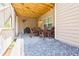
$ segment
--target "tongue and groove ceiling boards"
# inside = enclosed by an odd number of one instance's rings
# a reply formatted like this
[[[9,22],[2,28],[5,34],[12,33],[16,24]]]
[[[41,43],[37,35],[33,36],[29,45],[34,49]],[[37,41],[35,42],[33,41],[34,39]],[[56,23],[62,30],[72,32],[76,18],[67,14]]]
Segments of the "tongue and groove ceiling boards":
[[[12,3],[12,7],[13,6],[17,16],[28,18],[36,19],[43,15],[44,14],[49,11],[49,10],[54,8],[54,4],[52,3]]]

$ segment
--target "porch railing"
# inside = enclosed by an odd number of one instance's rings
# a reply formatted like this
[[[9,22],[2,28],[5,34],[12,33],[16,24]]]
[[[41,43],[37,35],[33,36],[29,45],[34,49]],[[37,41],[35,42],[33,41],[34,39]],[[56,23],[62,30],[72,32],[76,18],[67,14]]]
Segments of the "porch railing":
[[[0,55],[2,55],[6,50],[9,46],[13,40],[14,36],[14,29],[12,29],[0,28]]]

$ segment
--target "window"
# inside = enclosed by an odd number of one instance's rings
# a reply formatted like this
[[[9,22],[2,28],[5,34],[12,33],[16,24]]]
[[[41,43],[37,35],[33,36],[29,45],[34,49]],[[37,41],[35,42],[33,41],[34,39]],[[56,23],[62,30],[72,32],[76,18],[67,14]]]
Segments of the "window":
[[[45,23],[44,24],[49,28],[47,29],[51,29],[52,25],[52,17],[49,17],[45,19]]]

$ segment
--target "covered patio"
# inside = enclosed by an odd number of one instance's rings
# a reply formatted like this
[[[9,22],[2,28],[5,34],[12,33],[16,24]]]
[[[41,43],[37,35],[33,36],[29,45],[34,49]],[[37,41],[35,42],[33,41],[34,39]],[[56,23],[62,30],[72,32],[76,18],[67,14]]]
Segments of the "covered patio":
[[[1,3],[0,6],[0,19],[1,17],[0,24],[0,55],[3,56],[79,56],[79,35],[78,37],[79,31],[79,14],[78,16],[79,12],[79,7],[78,9],[79,4],[66,4],[62,3],[64,4],[57,3],[59,4],[51,3],[15,3],[7,4]],[[75,8],[76,7],[78,8]],[[27,29],[28,28],[30,29]]]

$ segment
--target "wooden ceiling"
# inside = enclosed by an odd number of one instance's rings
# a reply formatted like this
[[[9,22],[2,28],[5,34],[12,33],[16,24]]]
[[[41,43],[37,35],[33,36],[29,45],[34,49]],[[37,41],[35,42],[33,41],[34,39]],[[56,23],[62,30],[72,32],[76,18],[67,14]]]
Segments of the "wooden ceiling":
[[[42,15],[49,11],[49,10],[54,8],[54,4],[52,3],[13,3],[12,5],[14,8],[17,15],[21,17],[30,18],[36,19],[40,17]]]

